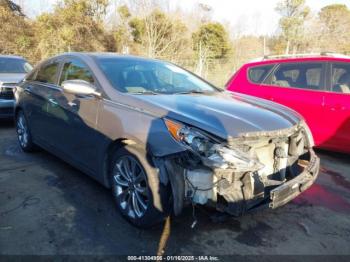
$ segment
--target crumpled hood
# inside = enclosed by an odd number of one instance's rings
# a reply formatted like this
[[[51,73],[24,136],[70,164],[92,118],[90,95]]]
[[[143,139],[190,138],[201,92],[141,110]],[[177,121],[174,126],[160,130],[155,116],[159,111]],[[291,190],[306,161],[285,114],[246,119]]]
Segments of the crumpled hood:
[[[25,74],[21,73],[0,73],[0,84],[5,83],[19,83],[25,76]]]
[[[204,130],[212,134],[225,139],[230,136],[237,137],[244,133],[264,131],[272,131],[289,128],[299,123],[302,119],[297,113],[290,109],[281,105],[262,99],[225,91],[206,95],[199,94],[187,95],[138,95],[136,100],[143,100],[145,109],[160,116],[165,117],[180,121]]]

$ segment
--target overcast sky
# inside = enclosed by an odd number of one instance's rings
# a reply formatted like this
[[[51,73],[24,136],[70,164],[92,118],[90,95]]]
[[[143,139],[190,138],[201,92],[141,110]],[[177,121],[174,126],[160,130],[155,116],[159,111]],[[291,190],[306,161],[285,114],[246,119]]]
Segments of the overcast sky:
[[[230,23],[235,33],[253,34],[257,35],[272,34],[276,31],[279,17],[274,8],[279,0],[203,0],[199,1],[195,0],[169,0],[173,8],[178,6],[185,10],[191,10],[191,8],[199,2],[209,5],[213,8],[213,18],[218,21]],[[15,2],[23,4],[26,12],[31,16],[39,15],[43,11],[49,11],[53,4],[58,0],[15,0]],[[350,8],[350,0],[306,0],[307,5],[315,12],[319,11],[324,6],[337,3],[345,4]]]

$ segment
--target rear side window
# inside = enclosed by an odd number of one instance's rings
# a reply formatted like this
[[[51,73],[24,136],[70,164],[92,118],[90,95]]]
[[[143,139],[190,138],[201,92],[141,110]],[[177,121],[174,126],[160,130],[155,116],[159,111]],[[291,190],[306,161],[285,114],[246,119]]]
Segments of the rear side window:
[[[333,64],[332,67],[332,92],[348,94],[350,94],[350,64]]]
[[[94,79],[92,74],[90,70],[85,64],[78,60],[74,59],[74,60],[69,61],[64,64],[60,80],[60,85],[61,85],[63,81],[70,80],[83,80],[88,82],[92,84],[94,84]]]
[[[43,66],[40,68],[36,76],[36,78],[35,80],[39,82],[52,84],[56,84],[56,77],[58,69],[59,64],[58,62],[54,62]]]
[[[274,66],[275,65],[264,65],[266,66],[261,66],[249,68],[248,73],[248,77],[251,82],[259,84],[263,82],[267,76],[268,74]]]
[[[278,69],[274,73],[271,78],[271,84],[282,87],[289,87],[305,89],[312,90],[322,90],[323,88],[322,81],[323,83],[323,63],[295,63],[291,64],[284,64],[280,65]]]

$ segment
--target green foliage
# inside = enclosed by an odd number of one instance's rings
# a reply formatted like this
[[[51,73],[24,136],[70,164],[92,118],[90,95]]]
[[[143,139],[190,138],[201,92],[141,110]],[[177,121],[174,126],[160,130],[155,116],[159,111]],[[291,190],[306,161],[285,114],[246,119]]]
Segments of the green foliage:
[[[349,25],[350,20],[350,11],[347,7],[346,5],[338,4],[333,4],[335,5],[330,5],[322,8],[319,14],[319,19],[320,17],[321,22],[323,22],[329,31],[333,32],[337,30],[341,25],[345,23],[345,24]]]
[[[118,10],[117,11],[121,18],[121,19],[125,20],[131,17],[131,14],[129,9],[126,5],[122,5],[116,9]]]
[[[152,57],[165,58],[170,60],[174,60],[174,56],[179,52],[186,41],[187,28],[180,20],[174,19],[157,9],[156,9],[144,17],[135,17],[130,20],[129,25],[131,29],[131,33],[133,37],[133,41],[143,47],[142,49],[147,51],[143,54]]]
[[[228,34],[222,24],[218,23],[208,23],[201,25],[197,32],[193,33],[192,37],[194,45],[194,50],[198,52],[201,47],[209,51],[207,58],[225,58],[230,50],[230,44]]]
[[[144,20],[136,17],[132,19],[131,19],[129,23],[129,25],[131,28],[131,33],[133,37],[133,40],[137,43],[141,43],[142,41],[142,37],[145,33],[145,25]]]
[[[322,49],[344,53],[350,54],[350,37],[349,33],[350,29],[350,11],[346,5],[336,4],[332,4],[334,5],[329,5],[321,9],[319,13],[320,27],[320,44]]]
[[[35,25],[36,32],[38,37],[38,51],[41,57],[47,57],[61,52],[74,51],[105,51],[109,49],[111,38],[105,31],[102,23],[100,20],[100,15],[104,12],[106,1],[102,0],[89,1],[87,0],[66,0],[57,6],[52,13],[43,14],[37,18]]]
[[[212,10],[210,6],[200,5],[192,16],[180,11],[165,12],[166,8],[161,4],[162,0],[126,1],[127,5],[119,5],[114,14],[108,13],[110,0],[59,0],[52,11],[48,13],[44,13],[33,19],[26,18],[20,7],[10,0],[0,0],[0,53],[22,55],[34,63],[50,56],[69,51],[107,51],[129,53],[168,60],[181,65],[190,70],[194,71],[217,84],[222,85],[233,71],[237,69],[244,63],[252,59],[269,53],[280,54],[287,52],[302,52],[332,51],[350,54],[350,11],[346,5],[334,4],[326,6],[315,16],[309,15],[310,9],[305,5],[306,0],[280,0],[276,8],[281,17],[279,25],[281,30],[276,34],[268,37],[249,36],[245,35],[236,37],[231,40],[227,31],[221,23],[212,22],[211,15]],[[111,15],[115,18],[111,23]]]
[[[10,1],[6,1],[2,0],[0,2],[0,53],[9,54],[18,54],[26,57],[36,61],[35,56],[35,52],[33,52],[35,45],[35,40],[31,22],[23,15],[20,9],[17,5],[11,5],[14,4]]]
[[[25,16],[22,11],[21,7],[12,1],[10,0],[0,0],[0,6],[6,8],[10,11],[15,15],[20,16]]]

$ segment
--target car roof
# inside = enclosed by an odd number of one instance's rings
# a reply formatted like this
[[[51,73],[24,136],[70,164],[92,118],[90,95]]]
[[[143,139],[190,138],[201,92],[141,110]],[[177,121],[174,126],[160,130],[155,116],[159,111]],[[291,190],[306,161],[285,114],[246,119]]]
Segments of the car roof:
[[[12,55],[0,55],[0,58],[4,58],[15,59],[25,60],[22,56]]]
[[[347,56],[339,54],[326,53],[324,54],[303,54],[291,55],[271,56],[267,56],[255,59],[254,60],[247,63],[245,64],[250,66],[259,65],[264,65],[280,63],[293,62],[304,62],[325,61],[330,61],[345,62],[350,63],[350,56]]]
[[[68,53],[63,53],[56,56],[54,58],[69,56],[72,56],[84,59],[85,58],[91,58],[95,60],[95,59],[102,58],[118,58],[134,60],[154,61],[163,61],[161,60],[148,58],[140,56],[136,56],[132,55],[122,54],[110,52],[66,52]]]

